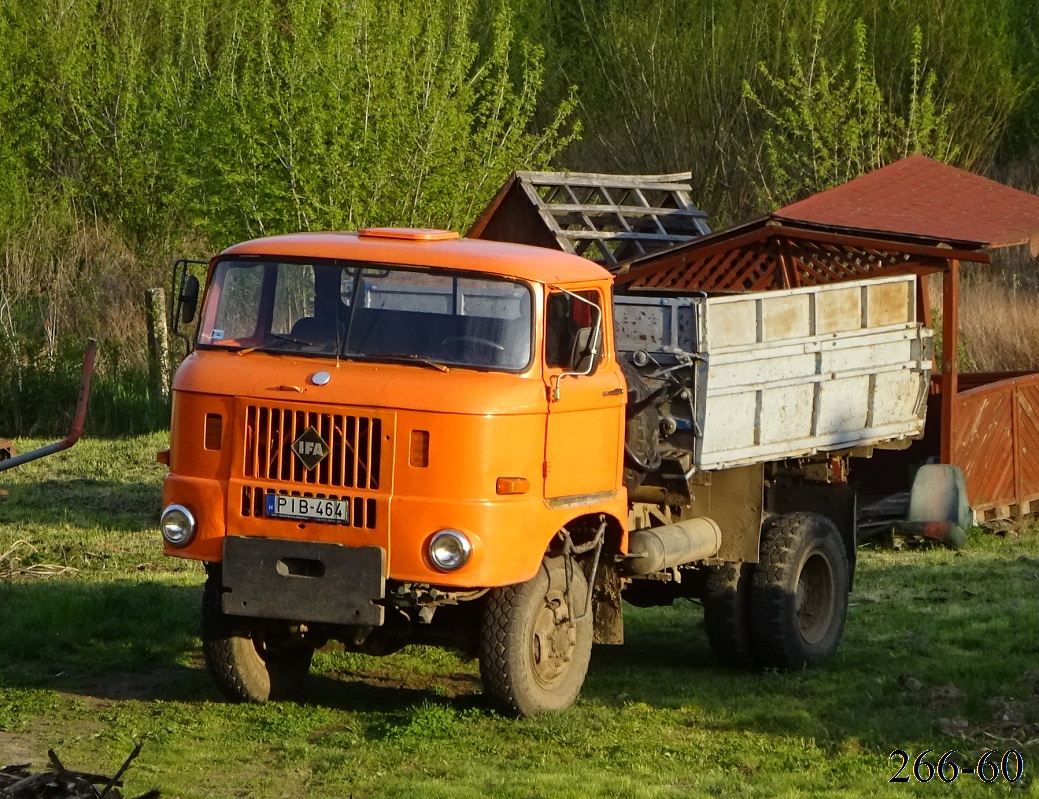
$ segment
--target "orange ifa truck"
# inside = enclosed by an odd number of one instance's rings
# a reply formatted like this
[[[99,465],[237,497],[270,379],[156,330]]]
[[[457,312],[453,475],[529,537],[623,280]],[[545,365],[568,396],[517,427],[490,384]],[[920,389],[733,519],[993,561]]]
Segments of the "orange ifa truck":
[[[388,654],[411,642],[453,647],[478,657],[485,694],[501,712],[519,716],[567,708],[581,692],[593,644],[623,641],[623,604],[666,605],[681,597],[702,601],[711,649],[729,666],[799,668],[826,660],[841,639],[855,559],[855,493],[847,484],[848,458],[880,446],[900,447],[921,433],[931,360],[931,333],[915,319],[915,276],[907,275],[806,288],[714,297],[645,292],[614,296],[611,274],[583,258],[541,248],[465,239],[445,230],[373,229],[352,233],[293,234],[233,245],[209,263],[192,351],[176,372],[161,526],[166,554],[204,561],[203,653],[217,685],[233,699],[259,701],[289,696],[309,670],[313,650],[332,641],[365,653]],[[177,325],[194,323],[201,285],[182,261],[174,277]]]

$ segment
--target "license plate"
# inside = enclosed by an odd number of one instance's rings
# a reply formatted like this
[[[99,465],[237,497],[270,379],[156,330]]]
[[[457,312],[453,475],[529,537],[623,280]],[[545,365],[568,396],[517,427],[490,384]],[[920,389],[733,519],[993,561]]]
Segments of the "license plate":
[[[349,502],[345,500],[338,500],[308,497],[298,497],[273,494],[267,494],[266,499],[266,515],[272,517],[279,517],[321,522],[347,524],[349,520]]]

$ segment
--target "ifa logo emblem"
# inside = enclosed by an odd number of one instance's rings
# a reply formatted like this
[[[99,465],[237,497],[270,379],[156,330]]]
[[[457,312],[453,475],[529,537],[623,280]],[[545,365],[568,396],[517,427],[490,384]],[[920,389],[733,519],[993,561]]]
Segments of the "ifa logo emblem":
[[[314,469],[329,453],[329,448],[317,432],[315,428],[311,426],[292,443],[291,448],[294,453],[308,471]]]

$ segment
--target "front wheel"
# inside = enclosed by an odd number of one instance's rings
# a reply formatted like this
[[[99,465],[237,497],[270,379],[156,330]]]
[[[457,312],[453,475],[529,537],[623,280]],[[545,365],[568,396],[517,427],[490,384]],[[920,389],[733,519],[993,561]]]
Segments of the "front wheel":
[[[762,535],[759,563],[755,569],[751,599],[755,652],[760,665],[787,669],[818,665],[836,650],[842,634],[848,605],[849,581],[848,557],[839,532],[831,520],[819,514],[798,512],[780,516],[771,521]]]
[[[214,680],[223,693],[233,700],[257,703],[287,698],[296,690],[308,672],[313,654],[313,647],[289,641],[287,634],[278,636],[275,623],[226,615],[221,608],[222,580],[218,569],[210,572],[204,588],[202,614],[202,651],[207,666]]]
[[[490,592],[481,624],[479,659],[484,692],[495,706],[506,715],[522,717],[568,708],[577,699],[586,675],[591,653],[593,634],[591,614],[587,612],[588,587],[586,577],[578,565],[573,565],[569,593],[566,589],[566,568],[562,560],[553,559],[542,564],[537,574],[528,582],[494,589]]]

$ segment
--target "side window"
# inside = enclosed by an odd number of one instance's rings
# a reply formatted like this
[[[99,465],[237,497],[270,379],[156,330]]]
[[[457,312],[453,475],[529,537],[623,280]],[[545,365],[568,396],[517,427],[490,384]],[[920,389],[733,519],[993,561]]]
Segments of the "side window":
[[[601,305],[598,293],[594,291],[573,292],[553,291],[548,296],[546,307],[546,362],[548,366],[581,373],[594,371],[600,357],[602,332]]]

